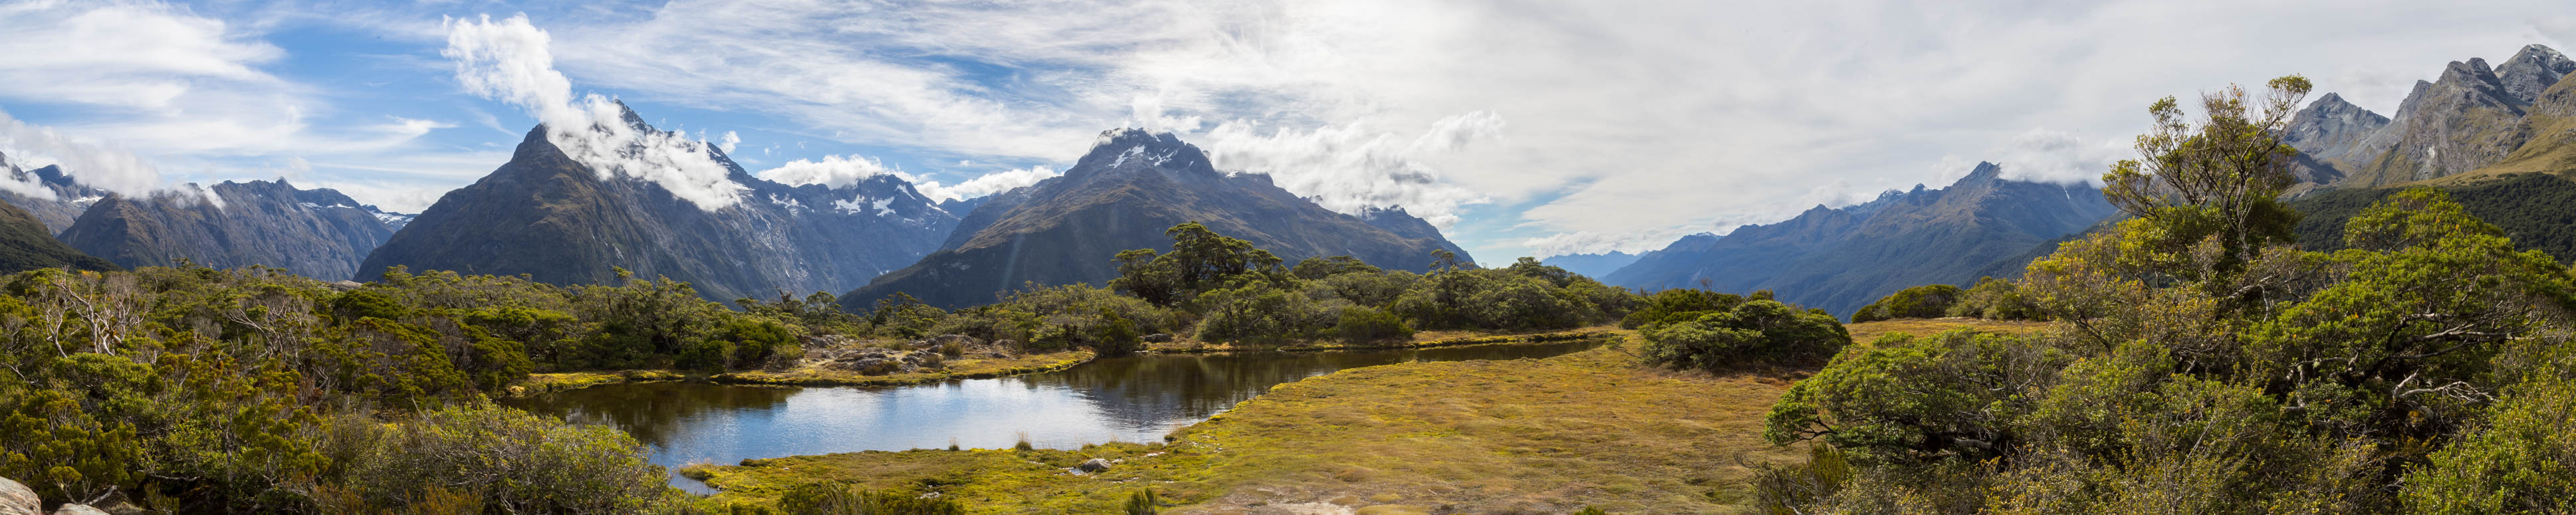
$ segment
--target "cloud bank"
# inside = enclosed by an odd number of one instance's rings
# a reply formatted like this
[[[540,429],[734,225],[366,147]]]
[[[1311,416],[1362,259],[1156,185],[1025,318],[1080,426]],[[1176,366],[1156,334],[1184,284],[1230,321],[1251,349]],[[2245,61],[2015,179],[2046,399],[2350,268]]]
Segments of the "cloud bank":
[[[1450,183],[1428,160],[1479,142],[1499,139],[1506,122],[1491,112],[1477,111],[1438,120],[1426,131],[1411,138],[1373,129],[1363,122],[1304,130],[1278,129],[1263,133],[1259,123],[1241,120],[1225,122],[1207,132],[1202,144],[1219,170],[1267,174],[1282,188],[1312,199],[1328,209],[1356,214],[1365,208],[1399,206],[1439,227],[1457,224],[1460,206],[1488,202],[1485,196]]]
[[[140,156],[95,142],[78,139],[51,128],[30,124],[17,119],[5,111],[0,111],[0,154],[6,154],[12,164],[25,169],[33,169],[49,164],[58,165],[67,175],[84,184],[129,196],[145,196],[155,191],[167,189],[159,168]],[[52,198],[50,191],[43,191],[41,198]],[[32,181],[21,187],[34,187]]]
[[[626,119],[628,111],[615,101],[593,93],[574,98],[568,78],[553,68],[549,34],[532,26],[524,15],[495,22],[487,15],[476,20],[448,19],[447,47],[439,53],[455,62],[455,78],[471,93],[517,105],[546,126],[548,140],[573,159],[593,169],[602,179],[624,176],[652,182],[703,210],[711,211],[737,204],[748,187],[730,180],[728,168],[714,160],[707,143],[689,139],[684,131],[654,131]]]

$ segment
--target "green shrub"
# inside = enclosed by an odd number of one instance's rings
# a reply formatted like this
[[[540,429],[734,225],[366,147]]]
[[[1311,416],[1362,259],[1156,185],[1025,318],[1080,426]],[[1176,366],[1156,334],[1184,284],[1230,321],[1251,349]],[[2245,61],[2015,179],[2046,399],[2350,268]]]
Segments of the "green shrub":
[[[1648,363],[1684,369],[1718,370],[1750,364],[1809,365],[1821,363],[1850,343],[1849,334],[1838,321],[1818,310],[1801,311],[1775,301],[1758,300],[1743,303],[1726,312],[1710,313],[1689,321],[1661,325],[1642,331],[1646,341],[1640,356]]]
[[[1338,339],[1352,343],[1409,340],[1413,335],[1413,330],[1399,317],[1387,312],[1367,307],[1355,306],[1342,308],[1332,332]]]
[[[1961,290],[1956,285],[1934,284],[1907,288],[1896,292],[1858,310],[1851,319],[1854,323],[1903,318],[1937,318],[1946,316],[1961,295]]]
[[[1124,508],[1126,515],[1158,515],[1160,508],[1160,501],[1157,495],[1150,489],[1142,489],[1131,495],[1125,503]]]

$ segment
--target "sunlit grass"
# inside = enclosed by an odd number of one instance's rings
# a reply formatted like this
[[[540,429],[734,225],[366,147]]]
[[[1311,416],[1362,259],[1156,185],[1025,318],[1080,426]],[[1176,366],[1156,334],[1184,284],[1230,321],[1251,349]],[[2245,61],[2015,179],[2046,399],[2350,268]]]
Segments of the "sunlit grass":
[[[754,460],[738,467],[703,467],[691,470],[726,491],[711,501],[764,503],[795,483],[851,480],[873,487],[933,491],[962,501],[975,513],[1111,513],[1136,489],[1149,487],[1181,506],[1164,513],[1230,513],[1261,505],[1324,503],[1387,513],[1570,512],[1588,503],[1618,513],[1734,513],[1750,500],[1745,463],[1798,457],[1800,451],[1773,447],[1759,440],[1761,419],[1786,385],[1759,377],[1711,377],[1641,368],[1622,349],[1605,348],[1547,359],[1413,363],[1352,369],[1283,385],[1207,422],[1176,431],[1171,442],[1106,444],[1075,450],[997,450],[869,452]],[[1065,470],[1093,456],[1118,462],[1100,474],[1078,475]]]

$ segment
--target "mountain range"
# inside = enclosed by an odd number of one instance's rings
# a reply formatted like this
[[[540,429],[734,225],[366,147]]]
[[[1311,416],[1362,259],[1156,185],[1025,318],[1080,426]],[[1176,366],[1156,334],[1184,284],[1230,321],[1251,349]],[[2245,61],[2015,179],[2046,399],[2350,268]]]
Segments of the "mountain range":
[[[402,216],[382,212],[330,189],[299,189],[283,180],[221,183],[208,188],[158,192],[136,196],[109,194],[96,201],[56,237],[73,247],[127,267],[172,266],[183,260],[214,268],[233,268],[254,265],[277,267],[308,277],[335,279],[353,276],[361,258],[395,232],[387,220],[400,220]]]
[[[59,166],[51,165],[29,170],[13,165],[6,154],[0,154],[0,173],[13,182],[36,185],[44,194],[22,193],[0,188],[0,201],[20,208],[42,223],[48,234],[56,234],[67,228],[88,208],[107,196],[108,192],[79,183],[64,173]]]
[[[1558,267],[1577,274],[1595,278],[1604,277],[1636,261],[1642,256],[1618,251],[1612,251],[1607,253],[1584,253],[1553,256],[1543,259],[1542,264]]]
[[[702,296],[716,301],[848,291],[885,272],[906,266],[938,247],[960,220],[897,177],[881,174],[839,188],[815,184],[793,186],[752,176],[712,144],[696,147],[725,169],[725,180],[742,187],[732,204],[706,209],[649,180],[605,174],[570,156],[548,137],[548,128],[541,125],[527,133],[509,161],[471,185],[447,193],[363,261],[361,278],[394,266],[475,274],[528,275],[537,281],[560,284],[614,284],[619,267],[645,280],[660,277],[691,283]],[[628,109],[624,120],[639,133],[662,134]]]
[[[27,211],[9,203],[0,203],[0,274],[13,273],[33,269],[67,267],[74,269],[104,271],[121,269],[115,264],[83,253],[55,239],[40,220]]]
[[[883,276],[841,298],[846,308],[865,309],[878,299],[900,292],[936,306],[951,307],[985,303],[1024,285],[1103,284],[1115,276],[1112,257],[1119,252],[1136,248],[1170,249],[1166,228],[1195,220],[1219,234],[1244,239],[1292,263],[1307,257],[1349,255],[1385,269],[1428,270],[1434,250],[1445,250],[1470,260],[1465,251],[1442,237],[1436,227],[1397,208],[1366,211],[1356,215],[1331,211],[1274,185],[1265,174],[1228,174],[1215,169],[1203,151],[1171,134],[1122,129],[1102,132],[1091,149],[1060,176],[990,197],[964,216],[939,249],[914,264]]]
[[[2514,171],[2537,171],[2568,163],[2568,116],[2576,111],[2576,93],[2565,77],[2576,72],[2576,62],[2545,45],[2527,45],[2501,65],[2492,68],[2481,58],[2448,63],[2433,81],[2418,81],[2393,115],[2385,117],[2354,105],[2335,93],[2327,93],[2296,114],[2285,129],[2283,141],[2302,152],[2300,180],[2312,186],[2363,188],[2391,186],[2455,176],[2488,174],[2485,170],[2518,161],[2545,166],[2506,167]]]
[[[1690,287],[1736,292],[1771,290],[1782,300],[1846,315],[1880,297],[1909,286],[1937,283],[1970,284],[1994,262],[2017,256],[2034,246],[2081,230],[2116,212],[2097,189],[2087,184],[2060,184],[2004,179],[2000,165],[1981,162],[1971,173],[1945,188],[1886,192],[1873,201],[1841,208],[1817,206],[1780,223],[1742,226],[1725,235],[1701,234],[1686,236],[1663,249],[1649,252],[1603,279],[1608,284],[1652,290]]]

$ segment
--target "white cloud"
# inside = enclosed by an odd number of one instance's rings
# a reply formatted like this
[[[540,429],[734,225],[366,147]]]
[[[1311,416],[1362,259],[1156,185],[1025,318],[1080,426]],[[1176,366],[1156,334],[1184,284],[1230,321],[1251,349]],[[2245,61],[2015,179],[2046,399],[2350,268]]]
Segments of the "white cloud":
[[[2130,146],[2106,142],[2087,142],[2082,138],[2066,132],[2042,128],[2034,128],[2012,138],[1999,148],[1991,150],[1986,159],[1999,164],[1999,177],[2006,179],[2050,183],[2099,185],[2099,179],[2116,161],[2137,155]]]
[[[1237,120],[1219,124],[1200,143],[1219,170],[1268,174],[1281,188],[1313,199],[1328,209],[1354,214],[1367,207],[1401,206],[1437,226],[1447,227],[1458,222],[1458,207],[1489,201],[1486,197],[1448,182],[1425,160],[1461,148],[1476,140],[1497,139],[1505,122],[1498,116],[1480,111],[1440,119],[1424,134],[1408,139],[1394,133],[1378,131],[1361,122],[1304,131],[1277,129],[1263,135],[1257,122]]]
[[[549,36],[529,23],[523,15],[495,22],[485,15],[478,20],[450,19],[447,47],[440,53],[455,62],[457,79],[472,93],[517,105],[546,125],[548,140],[575,160],[591,168],[603,178],[625,176],[652,182],[704,210],[715,210],[738,203],[747,187],[730,180],[727,168],[714,160],[705,143],[688,139],[686,133],[647,130],[628,124],[624,107],[596,93],[574,98],[568,79],[554,69]]]
[[[1008,170],[986,174],[949,187],[937,181],[916,182],[915,187],[923,196],[935,202],[976,198],[1004,192],[1021,187],[1031,186],[1046,179],[1062,175],[1062,173],[1043,166],[1034,166],[1029,168]]]
[[[758,178],[791,185],[818,184],[835,189],[848,187],[870,178],[883,175],[895,175],[909,179],[909,175],[887,167],[878,159],[861,156],[828,155],[818,160],[797,159],[784,164],[779,167],[755,173]]]
[[[40,1],[0,3],[0,37],[0,66],[0,75],[14,78],[0,83],[0,96],[143,109],[169,109],[202,80],[274,83],[278,79],[254,67],[283,57],[284,51],[264,42],[245,40],[220,21],[191,15],[159,4]]]
[[[167,185],[158,168],[140,156],[96,142],[76,138],[51,128],[25,123],[0,110],[0,153],[5,153],[15,165],[30,169],[50,164],[57,165],[74,180],[95,187],[131,196],[142,196],[156,190],[166,189]]]

